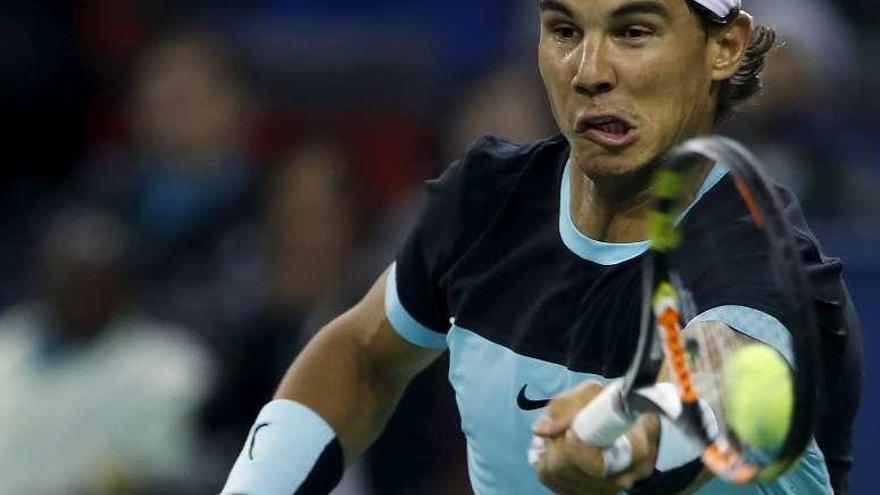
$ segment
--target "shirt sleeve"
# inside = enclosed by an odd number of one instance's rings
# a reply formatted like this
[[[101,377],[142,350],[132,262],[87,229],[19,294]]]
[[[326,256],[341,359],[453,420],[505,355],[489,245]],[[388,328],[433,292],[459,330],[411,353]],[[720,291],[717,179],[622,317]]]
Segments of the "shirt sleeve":
[[[385,305],[386,317],[398,334],[412,344],[421,347],[437,349],[446,348],[445,333],[431,328],[423,324],[413,316],[402,303],[398,292],[397,275],[397,262],[391,265],[388,274],[385,290]]]
[[[386,316],[394,329],[406,340],[415,345],[428,348],[446,348],[446,334],[450,326],[450,311],[448,301],[448,281],[446,276],[453,264],[466,227],[461,217],[465,192],[463,172],[464,164],[459,161],[449,166],[439,178],[426,183],[426,196],[423,208],[414,227],[405,241],[389,271],[386,284],[385,303]]]
[[[791,366],[794,360],[791,334],[787,328],[775,317],[762,311],[747,306],[735,305],[726,305],[712,308],[703,312],[692,319],[690,323],[697,322],[717,321],[722,323],[736,331],[771,347],[782,355]]]

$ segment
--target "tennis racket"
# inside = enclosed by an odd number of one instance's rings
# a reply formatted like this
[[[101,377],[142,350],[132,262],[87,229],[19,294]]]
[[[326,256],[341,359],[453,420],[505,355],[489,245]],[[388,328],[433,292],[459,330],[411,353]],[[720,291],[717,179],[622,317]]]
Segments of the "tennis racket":
[[[655,173],[654,206],[649,218],[651,250],[644,258],[643,309],[640,337],[634,359],[624,378],[607,387],[577,415],[572,428],[583,442],[605,448],[606,475],[626,470],[630,460],[619,440],[639,415],[648,411],[666,416],[683,434],[701,446],[703,463],[716,475],[737,485],[778,476],[797,460],[810,442],[816,413],[819,376],[816,321],[807,280],[795,239],[774,188],[768,184],[755,157],[741,145],[727,138],[714,136],[691,139],[665,155]],[[686,263],[704,263],[706,270],[727,269],[742,272],[741,290],[749,291],[768,303],[762,308],[780,321],[791,336],[789,361],[792,381],[786,383],[793,395],[793,408],[784,442],[772,451],[743,439],[732,427],[723,391],[725,365],[739,344],[738,334],[726,327],[690,333],[684,328],[699,308],[711,307],[718,302],[699,300],[704,295],[690,291],[689,281],[680,268]],[[690,193],[685,185],[695,167],[710,167],[712,162],[726,168],[741,201],[733,210],[743,213],[707,228],[684,229],[679,218]],[[666,383],[657,383],[665,362],[671,379]],[[745,243],[741,249],[731,251],[729,243]],[[685,247],[699,244],[699,256]],[[763,282],[750,286],[753,274]],[[725,251],[732,259],[718,258]]]

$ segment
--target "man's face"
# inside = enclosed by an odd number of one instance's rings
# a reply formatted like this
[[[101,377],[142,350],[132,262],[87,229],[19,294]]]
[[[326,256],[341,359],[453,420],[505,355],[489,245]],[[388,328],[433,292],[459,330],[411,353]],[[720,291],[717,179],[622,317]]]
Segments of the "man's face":
[[[696,15],[689,10],[684,0],[541,0],[541,34],[539,48],[539,64],[556,122],[571,145],[573,162],[585,173],[594,178],[624,174],[634,171],[674,145],[693,135],[710,131],[713,120],[712,74],[707,36]]]

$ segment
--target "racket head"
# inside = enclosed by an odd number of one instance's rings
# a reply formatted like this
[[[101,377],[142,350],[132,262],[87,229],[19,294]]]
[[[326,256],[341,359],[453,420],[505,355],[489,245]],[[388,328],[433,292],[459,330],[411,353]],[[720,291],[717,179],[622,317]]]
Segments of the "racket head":
[[[703,462],[718,476],[737,484],[779,475],[797,460],[809,444],[815,423],[820,376],[818,364],[816,320],[811,296],[796,239],[779,198],[761,170],[761,164],[743,146],[727,138],[711,136],[689,140],[667,154],[656,170],[655,207],[650,216],[652,249],[645,259],[642,332],[633,366],[626,375],[624,389],[626,394],[656,381],[663,363],[668,364],[684,409],[677,422],[705,446]],[[681,329],[705,303],[689,291],[688,282],[679,277],[682,247],[692,241],[686,229],[680,229],[679,216],[690,192],[683,184],[696,167],[706,167],[708,162],[723,166],[735,186],[743,215],[729,220],[760,235],[762,246],[761,266],[749,269],[765,271],[773,287],[761,287],[772,300],[775,314],[791,335],[790,364],[792,379],[793,408],[784,442],[772,451],[744,440],[729,426],[722,391],[724,365],[737,346],[728,339],[731,332],[700,331],[693,338]],[[706,416],[701,403],[710,405],[713,415]],[[718,258],[713,264],[724,266],[726,260]],[[713,249],[706,249],[706,256],[712,257]],[[720,236],[720,242],[731,239]]]

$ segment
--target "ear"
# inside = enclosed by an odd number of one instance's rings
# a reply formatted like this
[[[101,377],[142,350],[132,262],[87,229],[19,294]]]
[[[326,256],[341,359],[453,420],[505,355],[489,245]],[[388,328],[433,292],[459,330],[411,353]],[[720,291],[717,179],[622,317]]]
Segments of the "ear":
[[[753,27],[752,18],[747,12],[741,12],[737,17],[727,25],[710,35],[709,62],[713,81],[721,81],[731,78],[739,68],[750,41]]]

